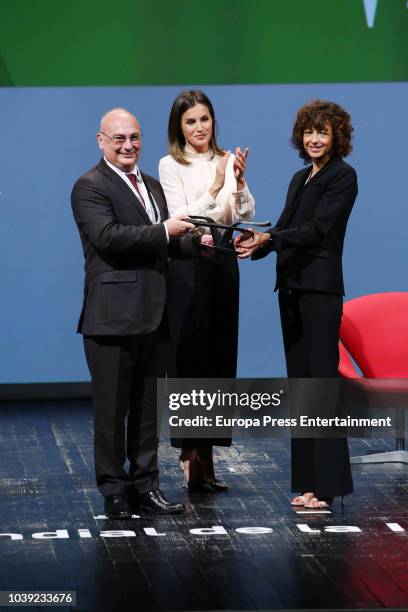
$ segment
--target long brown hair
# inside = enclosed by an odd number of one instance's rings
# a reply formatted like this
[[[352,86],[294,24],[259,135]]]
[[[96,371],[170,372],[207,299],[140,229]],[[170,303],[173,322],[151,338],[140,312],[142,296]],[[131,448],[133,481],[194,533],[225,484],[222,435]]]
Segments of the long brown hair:
[[[209,142],[209,148],[213,155],[218,154],[223,155],[225,152],[217,145],[215,131],[216,123],[213,105],[207,96],[202,91],[184,91],[178,95],[174,102],[170,113],[168,127],[168,138],[170,155],[178,162],[183,165],[188,165],[191,163],[186,159],[184,149],[186,142],[181,127],[181,116],[188,110],[198,104],[201,104],[207,107],[212,120],[213,125],[211,138]]]

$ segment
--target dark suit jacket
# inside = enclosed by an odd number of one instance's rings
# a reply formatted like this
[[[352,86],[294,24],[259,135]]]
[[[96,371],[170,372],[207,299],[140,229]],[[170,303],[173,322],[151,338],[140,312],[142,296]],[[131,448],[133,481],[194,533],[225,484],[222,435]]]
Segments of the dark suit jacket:
[[[87,335],[128,335],[145,334],[153,331],[160,325],[166,302],[166,280],[169,250],[174,254],[197,255],[191,241],[171,240],[168,246],[164,223],[152,224],[143,206],[123,180],[102,159],[99,164],[78,179],[73,188],[71,199],[74,216],[80,234],[85,260],[85,281],[83,306],[78,325],[78,332]],[[169,217],[164,194],[159,182],[150,176],[142,174],[147,189],[159,208],[162,222]]]
[[[254,259],[258,259],[272,250],[277,250],[277,278],[275,290],[281,288],[290,288],[331,293],[344,295],[342,264],[343,245],[348,219],[357,194],[357,178],[355,170],[340,158],[334,158],[305,185],[304,184],[311,170],[310,166],[295,173],[290,183],[284,209],[275,226],[271,231],[271,244],[255,253]]]

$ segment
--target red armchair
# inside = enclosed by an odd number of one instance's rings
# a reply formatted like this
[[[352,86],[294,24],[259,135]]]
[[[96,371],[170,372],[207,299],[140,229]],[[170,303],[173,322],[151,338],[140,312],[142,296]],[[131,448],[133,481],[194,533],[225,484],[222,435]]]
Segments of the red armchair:
[[[340,353],[339,372],[342,377],[360,379],[363,386],[366,378],[374,380],[376,390],[408,395],[408,292],[391,292],[363,296],[349,301],[344,304],[340,333]],[[408,454],[405,450],[405,408],[398,408],[396,412],[396,450],[352,458],[351,463],[403,462],[408,464]],[[352,360],[356,363],[361,372],[357,371]]]

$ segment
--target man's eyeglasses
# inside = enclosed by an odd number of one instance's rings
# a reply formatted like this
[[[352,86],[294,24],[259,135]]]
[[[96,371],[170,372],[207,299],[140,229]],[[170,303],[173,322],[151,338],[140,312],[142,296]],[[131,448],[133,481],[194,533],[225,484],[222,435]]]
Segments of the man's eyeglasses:
[[[127,137],[123,135],[118,135],[110,136],[102,131],[99,132],[109,139],[116,145],[124,145],[128,139],[132,145],[138,143],[142,140],[143,135],[142,133],[138,133],[132,134],[133,135]]]

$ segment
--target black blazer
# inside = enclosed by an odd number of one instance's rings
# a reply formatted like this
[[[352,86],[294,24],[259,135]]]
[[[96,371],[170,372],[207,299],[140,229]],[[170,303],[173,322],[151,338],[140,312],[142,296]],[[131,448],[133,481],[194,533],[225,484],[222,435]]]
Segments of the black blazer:
[[[311,166],[296,172],[290,183],[284,209],[275,226],[270,232],[271,238],[270,244],[258,254],[255,253],[254,260],[262,257],[271,250],[277,250],[277,277],[275,289],[286,288],[324,292],[344,295],[342,264],[343,246],[347,223],[358,191],[356,171],[340,158],[334,158],[305,185],[306,180],[311,170]]]
[[[192,241],[171,240],[168,246],[164,223],[152,224],[143,206],[123,180],[102,159],[99,164],[78,179],[73,188],[71,199],[74,216],[80,234],[85,260],[85,276],[84,299],[77,332],[88,335],[132,335],[153,332],[159,325],[163,315],[166,299],[166,280],[169,250],[175,255],[180,253],[197,255],[197,250],[192,248]],[[159,182],[150,176],[142,174],[146,188],[160,210],[161,222],[169,218],[164,194]]]

